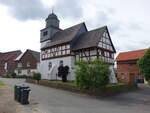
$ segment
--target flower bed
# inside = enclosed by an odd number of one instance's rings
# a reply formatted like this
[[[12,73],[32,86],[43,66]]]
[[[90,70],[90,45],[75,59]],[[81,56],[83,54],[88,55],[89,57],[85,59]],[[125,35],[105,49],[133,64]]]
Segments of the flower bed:
[[[36,84],[45,86],[55,88],[69,91],[77,93],[82,93],[95,96],[109,96],[125,92],[131,91],[135,89],[137,89],[137,84],[126,84],[122,83],[114,84],[109,84],[107,87],[103,88],[96,89],[92,90],[81,89],[73,82],[62,83],[61,81],[54,81],[44,80],[40,80],[38,84],[37,81],[32,79],[26,79],[26,82]]]

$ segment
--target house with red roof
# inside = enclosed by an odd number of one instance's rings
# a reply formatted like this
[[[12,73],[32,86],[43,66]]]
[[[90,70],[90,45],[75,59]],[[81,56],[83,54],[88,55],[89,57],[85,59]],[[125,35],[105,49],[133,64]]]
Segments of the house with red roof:
[[[118,81],[123,82],[130,82],[130,83],[134,82],[138,80],[139,81],[144,81],[143,77],[142,76],[139,72],[138,65],[137,66],[137,61],[144,56],[144,55],[148,49],[141,49],[143,50],[138,50],[126,52],[124,52],[118,53],[120,54],[116,57],[117,67],[117,77]]]
[[[0,53],[0,75],[10,74],[14,73],[15,68],[16,70],[17,65],[14,60],[22,53],[20,50],[16,50],[18,51],[13,51],[2,53]]]

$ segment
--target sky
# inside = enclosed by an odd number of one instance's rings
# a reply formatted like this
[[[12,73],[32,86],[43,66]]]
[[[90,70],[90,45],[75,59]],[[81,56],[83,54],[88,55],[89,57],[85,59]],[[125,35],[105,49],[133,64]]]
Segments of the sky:
[[[40,30],[45,27],[45,20],[52,10],[53,9],[55,14],[57,15],[60,21],[60,28],[64,29],[72,26],[79,23],[84,22],[89,30],[95,29],[103,26],[107,25],[110,33],[111,38],[118,54],[120,52],[127,51],[141,49],[150,47],[150,0],[0,0],[0,52],[4,52],[16,50],[20,50],[25,51],[26,49],[30,49],[40,51]]]

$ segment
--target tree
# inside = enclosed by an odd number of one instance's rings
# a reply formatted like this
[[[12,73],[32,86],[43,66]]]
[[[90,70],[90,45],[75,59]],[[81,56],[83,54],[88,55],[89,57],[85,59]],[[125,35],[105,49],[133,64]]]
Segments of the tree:
[[[16,78],[17,76],[15,72],[11,74],[12,78]]]
[[[104,62],[104,61],[100,59],[97,59],[95,60],[89,64],[89,63],[84,61],[78,62],[75,64],[79,67],[78,68],[75,73],[76,73],[76,79],[77,85],[81,88],[88,89],[92,89],[96,88],[105,87],[109,82],[109,73],[110,75],[109,65]]]
[[[65,65],[67,66],[60,65],[58,68],[58,76],[61,77],[63,82],[67,82],[67,76],[69,72],[69,66]]]
[[[145,54],[141,59],[139,59],[137,63],[139,68],[139,72],[144,76],[147,81],[150,81],[150,47]]]
[[[41,74],[39,73],[33,73],[33,79],[37,80],[39,82],[40,79],[41,81]]]

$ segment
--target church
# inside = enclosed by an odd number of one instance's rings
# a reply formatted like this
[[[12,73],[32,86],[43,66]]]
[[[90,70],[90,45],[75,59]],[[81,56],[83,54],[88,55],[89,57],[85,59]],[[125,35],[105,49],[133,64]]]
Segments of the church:
[[[45,28],[41,30],[40,34],[41,52],[40,67],[40,71],[42,75],[42,79],[54,80],[58,80],[62,79],[58,77],[58,68],[60,64],[62,64],[69,67],[69,73],[67,79],[70,80],[75,80],[75,68],[76,70],[75,62],[83,60],[84,61],[91,61],[95,59],[100,58],[107,62],[110,66],[111,73],[109,78],[111,83],[115,83],[117,82],[114,71],[114,55],[116,51],[111,39],[107,26],[105,26],[89,31],[88,30],[85,24],[86,23],[80,23],[76,25],[70,27],[66,29],[61,29],[59,26],[59,22],[60,22],[57,16],[52,12],[46,19],[46,26]]]

